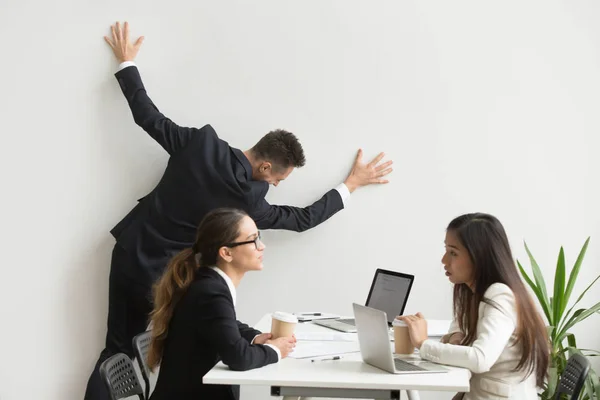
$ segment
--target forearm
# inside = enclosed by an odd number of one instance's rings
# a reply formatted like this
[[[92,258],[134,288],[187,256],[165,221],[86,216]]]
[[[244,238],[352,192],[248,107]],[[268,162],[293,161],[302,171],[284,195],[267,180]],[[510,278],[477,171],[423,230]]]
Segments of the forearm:
[[[256,210],[252,211],[251,216],[256,222],[259,229],[282,229],[300,232],[310,229],[324,222],[337,212],[344,208],[342,196],[338,190],[333,189],[328,192],[320,199],[311,205],[303,208],[290,206],[269,205],[263,198],[261,205]]]
[[[147,94],[146,90],[138,70],[135,65],[126,66],[120,69],[115,75],[117,79],[130,108],[135,122],[148,133],[152,135],[157,125],[161,125],[160,121],[166,118],[157,108]]]
[[[488,371],[496,362],[509,343],[516,326],[514,319],[516,312],[513,308],[511,299],[505,298],[509,294],[502,294],[491,299],[496,306],[485,304],[477,326],[477,336],[474,342],[467,346],[451,344],[446,344],[431,340],[425,340],[420,349],[420,353],[423,358],[436,362],[451,365],[467,368],[475,373],[482,373]]]
[[[125,62],[120,65],[120,69],[115,75],[121,87],[123,93],[129,105],[135,122],[155,140],[170,154],[187,145],[193,136],[202,134],[203,130],[198,130],[194,128],[180,127],[160,112],[148,95],[142,81],[141,77],[137,68],[133,62]]]
[[[255,329],[250,327],[246,324],[243,323],[239,321],[236,321],[238,325],[238,329],[240,333],[240,335],[244,338],[251,344],[253,340],[256,336],[261,334],[261,332]]]
[[[241,343],[237,343],[228,348],[223,350],[220,354],[221,360],[233,370],[242,371],[258,368],[270,364],[275,363],[279,361],[279,356],[277,351],[269,345],[252,345],[244,339],[242,339]]]
[[[485,354],[481,349],[472,347],[441,343],[431,339],[423,341],[419,353],[422,358],[428,360],[438,363],[465,368],[475,373],[481,373],[490,369],[493,363],[490,363]]]

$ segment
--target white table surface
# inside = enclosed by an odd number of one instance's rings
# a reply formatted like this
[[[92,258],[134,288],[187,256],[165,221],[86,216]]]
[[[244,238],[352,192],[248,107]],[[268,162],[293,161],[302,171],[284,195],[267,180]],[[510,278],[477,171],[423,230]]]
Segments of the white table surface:
[[[255,385],[289,387],[333,388],[352,389],[412,390],[435,391],[464,392],[469,390],[470,371],[462,368],[448,367],[451,372],[434,374],[416,374],[400,375],[387,372],[363,363],[359,352],[340,355],[342,359],[333,361],[319,361],[311,362],[311,359],[298,359],[286,358],[277,363],[260,368],[243,372],[230,370],[227,366],[220,362],[203,377],[203,382],[207,384],[246,385]],[[330,329],[309,323],[299,323],[295,332],[317,332],[322,331],[331,332]],[[270,331],[271,318],[269,313],[263,317],[256,325],[256,329],[265,332]]]

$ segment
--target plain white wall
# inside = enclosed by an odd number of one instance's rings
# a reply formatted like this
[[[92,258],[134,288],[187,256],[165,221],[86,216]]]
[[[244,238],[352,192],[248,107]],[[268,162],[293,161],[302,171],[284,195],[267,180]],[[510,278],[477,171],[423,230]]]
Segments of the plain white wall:
[[[352,196],[350,206],[318,228],[304,234],[266,231],[265,271],[247,276],[238,290],[239,318],[252,324],[268,311],[314,309],[349,314],[351,302],[365,300],[374,269],[381,267],[417,275],[406,312],[421,311],[431,318],[450,318],[452,292],[440,266],[445,225],[460,213],[482,211],[497,215],[507,228],[516,257],[524,259],[522,241],[526,239],[547,275],[552,272],[560,244],[564,245],[570,265],[587,236],[593,237],[577,290],[582,290],[600,271],[600,192],[598,183],[600,114],[600,5],[593,1],[421,2],[324,0],[318,1],[77,1],[3,0],[0,4],[0,111],[3,141],[1,148],[3,268],[0,283],[0,399],[82,399],[85,383],[104,341],[110,251],[114,242],[108,232],[159,179],[167,160],[163,150],[135,125],[113,74],[117,64],[102,38],[116,20],[130,20],[133,36],[147,36],[137,61],[150,95],[162,111],[180,124],[200,126],[208,122],[230,143],[245,150],[270,129],[284,128],[295,132],[303,142],[308,163],[267,196],[272,203],[307,205],[346,177],[357,148],[362,147],[369,158],[384,150],[395,163],[390,185],[359,190]],[[599,349],[600,316],[596,315],[576,330],[581,347]],[[266,397],[266,388],[243,390],[246,400]],[[589,292],[584,306],[600,301],[597,289]],[[424,399],[449,398],[448,394],[423,394]]]

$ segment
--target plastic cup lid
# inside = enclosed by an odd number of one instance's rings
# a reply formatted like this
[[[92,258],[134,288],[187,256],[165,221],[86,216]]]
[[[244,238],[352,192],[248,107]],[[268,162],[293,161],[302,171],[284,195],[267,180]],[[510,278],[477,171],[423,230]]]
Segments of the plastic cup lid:
[[[405,322],[398,319],[394,319],[393,323],[392,324],[393,326],[406,327],[407,327],[407,324]]]
[[[272,318],[283,322],[294,323],[298,323],[298,320],[296,316],[290,313],[278,311],[272,314]]]

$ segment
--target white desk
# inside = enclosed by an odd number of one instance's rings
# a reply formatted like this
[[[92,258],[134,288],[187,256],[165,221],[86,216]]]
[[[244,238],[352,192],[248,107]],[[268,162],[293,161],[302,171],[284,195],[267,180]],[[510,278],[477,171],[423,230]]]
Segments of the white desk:
[[[311,359],[298,359],[286,358],[277,363],[253,370],[240,372],[231,370],[221,362],[216,365],[203,378],[204,384],[243,385],[254,385],[271,386],[271,396],[292,396],[315,397],[390,399],[399,399],[401,390],[406,390],[410,399],[418,399],[418,394],[413,391],[434,391],[463,392],[469,391],[470,372],[466,369],[449,367],[450,372],[438,374],[395,375],[363,363],[359,353],[342,354],[342,359],[334,361],[321,361],[311,362]],[[332,332],[327,328],[309,323],[299,323],[295,332]],[[270,331],[271,315],[265,315],[255,327],[265,333]]]

